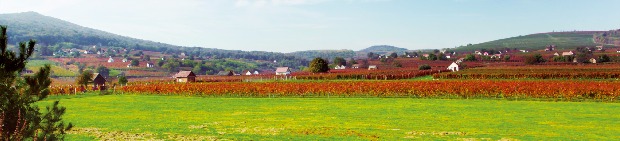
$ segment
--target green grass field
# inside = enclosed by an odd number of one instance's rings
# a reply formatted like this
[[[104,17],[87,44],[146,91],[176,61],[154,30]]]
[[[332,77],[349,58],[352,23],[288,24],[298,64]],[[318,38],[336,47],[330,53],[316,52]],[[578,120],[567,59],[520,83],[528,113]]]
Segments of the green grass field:
[[[409,139],[422,140],[594,140],[612,140],[620,138],[620,103],[518,101],[473,99],[421,99],[399,98],[217,98],[139,95],[83,95],[53,97],[39,103],[41,106],[48,105],[54,100],[61,100],[61,105],[66,106],[68,110],[64,120],[77,126],[68,136],[68,140],[97,140],[101,139],[126,140],[158,139],[171,140],[209,140],[222,139],[245,140],[405,140]]]
[[[75,74],[77,73],[67,69],[66,69],[56,65],[55,64],[57,63],[49,60],[29,60],[26,66],[26,68],[32,70],[36,72],[37,71],[46,64],[50,64],[51,68],[52,76],[58,76],[69,77],[77,75]]]

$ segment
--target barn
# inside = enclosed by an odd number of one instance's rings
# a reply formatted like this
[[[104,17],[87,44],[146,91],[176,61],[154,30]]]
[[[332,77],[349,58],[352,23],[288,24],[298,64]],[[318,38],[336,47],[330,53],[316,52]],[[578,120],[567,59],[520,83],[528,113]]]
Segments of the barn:
[[[93,89],[96,90],[104,90],[106,89],[106,85],[105,87],[106,80],[101,74],[97,73],[93,73],[93,77],[91,78],[93,81]]]
[[[183,83],[191,82],[195,82],[196,75],[191,71],[180,71],[180,72],[174,75],[174,79],[175,78],[177,82],[185,82]]]

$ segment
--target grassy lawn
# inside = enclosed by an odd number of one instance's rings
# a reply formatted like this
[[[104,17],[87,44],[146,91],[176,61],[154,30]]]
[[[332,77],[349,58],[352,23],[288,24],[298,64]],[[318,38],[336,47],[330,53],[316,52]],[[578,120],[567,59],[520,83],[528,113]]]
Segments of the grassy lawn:
[[[153,139],[178,140],[206,140],[223,139],[246,140],[400,140],[408,139],[425,140],[494,140],[505,139],[528,140],[612,140],[620,138],[620,103],[568,102],[556,102],[454,99],[368,98],[214,98],[170,96],[120,95],[84,95],[80,96],[52,97],[40,105],[49,105],[53,99],[60,99],[62,105],[68,108],[65,120],[71,122],[77,126],[68,136],[69,140],[109,139],[120,140]]]

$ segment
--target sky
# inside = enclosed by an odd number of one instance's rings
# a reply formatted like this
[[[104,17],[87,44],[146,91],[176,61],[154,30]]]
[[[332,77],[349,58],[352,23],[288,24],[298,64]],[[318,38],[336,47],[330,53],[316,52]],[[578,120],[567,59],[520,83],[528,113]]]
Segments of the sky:
[[[32,11],[71,22],[76,24],[125,36],[182,46],[215,48],[233,50],[283,52],[310,50],[342,49],[359,50],[375,45],[391,45],[412,50],[451,48],[462,45],[479,43],[527,34],[557,31],[592,30],[611,30],[620,28],[620,11],[617,7],[620,0],[0,0],[0,13],[11,13]]]

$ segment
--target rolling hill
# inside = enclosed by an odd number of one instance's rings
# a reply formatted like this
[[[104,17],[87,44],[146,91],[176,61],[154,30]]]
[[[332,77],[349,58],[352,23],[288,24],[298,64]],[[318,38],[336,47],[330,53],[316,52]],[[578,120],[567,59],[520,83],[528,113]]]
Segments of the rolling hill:
[[[74,24],[63,20],[47,16],[34,12],[24,12],[22,13],[0,14],[0,25],[4,25],[8,27],[9,44],[14,44],[32,39],[37,40],[40,46],[62,46],[61,49],[69,49],[74,48],[81,49],[85,49],[89,47],[96,46],[107,48],[158,52],[167,55],[173,55],[184,54],[189,57],[223,59],[237,59],[263,61],[271,62],[275,60],[279,63],[266,66],[261,69],[271,69],[268,67],[281,66],[290,66],[294,68],[301,66],[307,66],[308,61],[303,58],[277,52],[253,51],[227,50],[213,48],[191,47],[184,47],[162,43],[123,36]],[[72,46],[65,46],[67,44]],[[59,50],[52,50],[55,52]]]
[[[349,58],[355,57],[355,52],[351,50],[347,50],[345,49],[343,50],[316,50],[300,51],[289,53],[287,53],[287,54],[304,58],[308,60],[311,60],[317,57],[318,57],[331,60],[332,59],[334,59],[334,57],[338,57]]]
[[[461,46],[454,49],[456,51],[473,51],[483,49],[510,48],[537,50],[544,49],[548,45],[556,45],[560,49],[573,49],[577,47],[591,47],[601,45],[601,42],[595,42],[594,38],[597,35],[607,32],[605,31],[576,31],[574,32],[555,32],[534,34],[514,37],[496,40],[477,44],[472,44],[465,46]],[[605,44],[608,46],[615,46],[612,44]],[[605,40],[613,42],[615,40]]]

